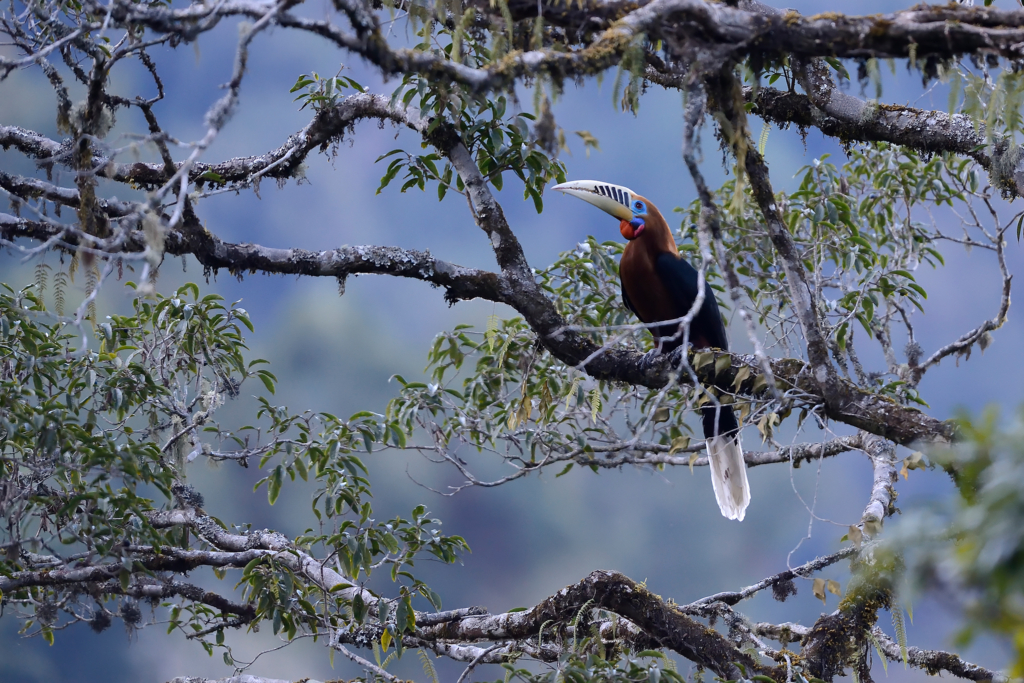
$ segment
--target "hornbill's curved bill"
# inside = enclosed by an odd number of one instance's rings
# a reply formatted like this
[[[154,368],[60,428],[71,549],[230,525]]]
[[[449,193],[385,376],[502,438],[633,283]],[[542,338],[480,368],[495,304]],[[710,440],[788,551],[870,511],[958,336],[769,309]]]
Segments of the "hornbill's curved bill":
[[[678,321],[688,314],[698,295],[698,272],[679,253],[666,221],[660,212],[650,201],[625,187],[599,181],[581,180],[556,185],[553,189],[582,199],[620,220],[620,232],[628,241],[619,264],[623,302],[641,321],[649,325],[659,349],[666,353],[682,345],[685,332]],[[730,519],[742,520],[750,500],[750,494],[738,423],[730,405],[707,404],[702,408],[703,426],[716,498],[723,515]],[[689,340],[695,348],[717,348],[728,351],[726,331],[713,290],[705,281],[703,303],[690,324]]]

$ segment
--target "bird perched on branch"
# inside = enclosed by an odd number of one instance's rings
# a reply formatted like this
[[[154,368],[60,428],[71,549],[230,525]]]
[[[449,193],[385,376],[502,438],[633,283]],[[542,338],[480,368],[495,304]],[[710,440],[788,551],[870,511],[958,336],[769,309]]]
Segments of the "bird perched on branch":
[[[715,348],[728,351],[728,341],[723,321],[712,288],[705,281],[703,301],[686,330],[683,319],[693,307],[699,292],[698,271],[680,255],[665,218],[649,200],[624,187],[596,181],[582,180],[559,184],[552,189],[580,198],[620,220],[620,232],[628,241],[620,261],[620,274],[623,302],[652,332],[659,352],[666,353],[682,345],[687,338],[694,348]],[[705,438],[716,499],[724,517],[742,521],[750,499],[750,494],[737,419],[731,406],[712,401],[701,408]]]

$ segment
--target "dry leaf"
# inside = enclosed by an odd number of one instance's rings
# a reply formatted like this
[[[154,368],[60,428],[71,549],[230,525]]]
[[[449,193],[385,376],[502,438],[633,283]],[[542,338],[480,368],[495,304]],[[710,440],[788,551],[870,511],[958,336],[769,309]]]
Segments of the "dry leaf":
[[[763,416],[757,423],[757,427],[762,436],[762,444],[773,437],[773,428],[778,425],[780,421],[779,414],[772,412]]]
[[[669,452],[669,455],[673,455],[687,448],[690,444],[690,436],[679,436],[672,440]]]
[[[715,371],[716,375],[723,372],[731,367],[731,357],[728,355],[722,355],[715,359]]]
[[[903,460],[903,467],[900,473],[906,477],[909,470],[920,469],[926,469],[927,465],[923,454],[919,451],[914,451],[912,454]]]
[[[715,353],[710,351],[693,354],[693,367],[698,371],[707,365],[715,361]]]
[[[826,584],[824,579],[820,578],[814,578],[812,590],[814,596],[818,598],[825,604],[826,600],[825,586]]]
[[[732,385],[734,389],[738,390],[743,382],[750,376],[751,370],[749,366],[744,366],[736,371]]]
[[[759,392],[767,388],[768,384],[767,379],[764,374],[759,374],[755,379],[753,383],[751,388],[751,392],[756,395]]]

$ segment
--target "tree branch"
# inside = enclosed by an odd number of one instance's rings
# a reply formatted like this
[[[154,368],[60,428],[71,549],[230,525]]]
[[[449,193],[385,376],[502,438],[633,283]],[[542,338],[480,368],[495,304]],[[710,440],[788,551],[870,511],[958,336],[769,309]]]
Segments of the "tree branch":
[[[325,253],[224,243],[187,216],[182,230],[169,230],[164,248],[170,254],[193,254],[209,269],[226,268],[235,273],[256,271],[340,277],[357,273],[387,273],[420,279],[448,288],[450,300],[478,297],[509,304],[521,314],[556,358],[597,378],[660,389],[670,381],[689,381],[684,377],[674,379],[678,357],[671,354],[647,360],[634,351],[620,348],[603,348],[570,327],[535,282],[517,239],[467,149],[441,125],[428,139],[451,159],[467,186],[478,224],[490,239],[503,274],[464,269],[419,253],[380,247],[354,247]],[[797,360],[772,360],[771,371],[782,390],[796,389],[811,402],[823,401],[833,418],[904,444],[916,440],[949,440],[954,427],[838,379],[841,402],[824,394],[816,375]],[[360,94],[348,97],[316,119],[277,150],[266,155],[236,159],[207,167],[197,163],[194,170],[217,168],[243,183],[283,157],[296,164],[312,149],[340,136],[356,121],[366,118],[393,121],[424,134],[430,125],[415,108],[394,104],[381,95]],[[0,233],[9,240],[18,235],[44,241],[55,236],[55,226],[0,214]],[[0,127],[0,143],[7,139],[27,152],[53,149],[55,144],[29,131]],[[730,370],[717,374],[718,382],[732,382],[739,367],[759,368],[759,360],[733,353]],[[140,179],[162,177],[162,164],[134,165],[132,172]],[[695,369],[700,380],[714,379],[713,365]],[[138,230],[128,242],[139,250],[144,249],[144,237]],[[761,200],[771,196],[770,185],[760,184]],[[774,234],[784,243],[787,234],[781,226]],[[764,165],[748,156],[755,171]],[[126,169],[114,165],[115,176]],[[756,376],[743,386],[752,387]]]
[[[214,679],[203,677],[184,676],[172,679],[167,683],[294,683],[292,679],[276,679],[246,674],[241,674],[224,678]],[[320,683],[322,682],[309,678],[303,679],[304,683]]]
[[[81,206],[79,190],[57,186],[41,180],[8,173],[0,170],[0,187],[21,200],[32,198],[41,198],[59,205],[77,208]],[[97,198],[97,207],[109,217],[123,217],[129,215],[135,210],[135,206],[130,203]]]
[[[762,590],[787,582],[799,577],[806,577],[813,573],[858,553],[861,549],[855,546],[850,546],[827,556],[817,558],[798,567],[784,571],[760,581],[739,591],[722,592],[699,599],[681,608],[685,612],[695,611],[698,607],[716,602],[721,602],[727,605],[732,606]]]
[[[664,601],[630,579],[616,572],[594,571],[580,582],[569,586],[527,611],[469,618],[421,630],[420,637],[458,641],[515,639],[536,636],[542,625],[548,622],[563,624],[572,620],[581,609],[588,606],[608,610],[628,619],[662,646],[673,650],[699,665],[705,667],[726,678],[735,677],[739,672],[734,663],[743,664],[748,670],[780,680],[785,680],[785,671],[765,666],[737,648],[721,635],[686,616],[679,608]]]
[[[240,624],[249,623],[256,617],[255,606],[233,602],[219,594],[206,590],[194,585],[178,581],[161,581],[137,576],[134,582],[125,590],[117,580],[98,585],[98,591],[105,594],[118,594],[127,595],[138,599],[157,598],[166,598],[174,596],[183,597],[194,602],[206,604],[224,613],[238,615]]]
[[[895,465],[895,446],[885,439],[874,435],[865,435],[862,449],[872,461],[873,469],[873,482],[868,504],[865,508],[859,526],[868,538],[877,534],[883,521],[894,513],[895,487],[897,479],[897,473]]]
[[[257,556],[270,555],[293,571],[302,574],[324,591],[348,600],[353,599],[358,593],[367,604],[376,604],[376,596],[357,586],[349,579],[297,547],[280,533],[267,531],[253,531],[246,535],[231,534],[225,530],[212,518],[192,508],[153,512],[147,516],[148,521],[154,528],[165,528],[173,526],[187,526],[197,532],[204,540],[224,551],[218,554],[207,551],[161,550],[172,555],[190,554],[222,557],[234,566],[243,566]],[[240,557],[251,553],[250,558],[243,561]],[[240,556],[238,560],[234,560],[233,555]],[[344,584],[346,588],[334,589]]]
[[[478,486],[488,488],[503,485],[560,463],[572,462],[584,466],[605,469],[619,468],[625,465],[644,466],[666,465],[688,467],[706,467],[709,463],[707,455],[697,457],[696,453],[706,449],[704,442],[677,450],[670,445],[628,440],[603,445],[592,441],[587,444],[587,448],[579,448],[561,453],[552,453],[537,461],[516,465],[516,471],[498,479],[488,481],[480,480],[457,458],[446,453],[445,457],[467,480],[465,485],[448,487],[456,492],[467,486]],[[865,433],[859,432],[854,435],[841,437],[821,443],[799,444],[781,448],[775,451],[744,451],[744,458],[748,467],[771,464],[788,463],[795,467],[804,462],[834,456],[847,451],[860,449]],[[675,455],[678,451],[687,455]]]
[[[1012,60],[1021,58],[1024,41],[1024,13],[968,7],[921,7],[894,13],[862,17],[831,14],[805,17],[793,12],[766,13],[758,2],[735,7],[699,0],[654,0],[648,3],[588,3],[576,14],[555,3],[515,3],[514,21],[541,13],[551,23],[579,29],[595,39],[578,52],[543,49],[512,53],[489,67],[473,68],[429,52],[390,47],[374,14],[357,1],[339,0],[334,4],[348,16],[355,33],[346,32],[326,20],[315,21],[279,11],[270,3],[240,0],[178,9],[142,6],[121,0],[108,7],[94,1],[85,3],[87,11],[115,26],[140,25],[190,41],[220,18],[237,15],[260,19],[275,11],[278,25],[312,33],[367,59],[387,74],[421,73],[437,80],[460,83],[479,93],[506,90],[520,77],[543,74],[556,80],[596,74],[617,63],[636,36],[665,40],[680,53],[696,47],[724,49],[733,59],[752,54],[788,53],[807,57],[950,57],[968,53],[996,54]]]
[[[965,661],[955,654],[936,650],[927,650],[911,646],[907,648],[907,661],[910,665],[924,670],[930,675],[939,675],[942,671],[946,671],[960,678],[977,681],[990,681],[994,683],[1006,683],[1011,679],[1004,674]],[[893,662],[903,662],[901,647],[876,625],[871,631],[886,658]]]
[[[390,683],[404,683],[401,679],[387,672],[382,668],[352,652],[339,643],[335,641],[330,645],[343,654],[352,661],[367,670],[382,678]]]
[[[620,348],[602,348],[583,335],[568,328],[544,294],[513,285],[501,275],[459,267],[424,254],[390,247],[348,247],[326,252],[312,252],[223,243],[209,233],[185,239],[174,231],[168,233],[167,254],[195,254],[207,267],[224,267],[235,273],[257,270],[268,273],[287,273],[341,277],[358,273],[392,274],[420,279],[448,288],[449,300],[479,297],[511,305],[521,313],[553,355],[569,365],[581,368],[597,379],[618,381],[658,389],[672,380],[681,351],[648,359],[637,352]],[[847,401],[845,411],[831,417],[903,444],[919,440],[952,440],[955,426],[889,399],[863,390],[848,381],[840,380]],[[796,359],[770,359],[772,372],[781,389],[811,404],[824,401],[804,362]],[[716,373],[714,361],[694,369],[699,380],[733,385],[737,372],[744,367],[756,370],[760,363],[754,355],[715,352],[712,359],[730,356],[730,367]],[[0,214],[0,238],[26,237],[42,241],[61,235],[54,225]],[[737,393],[751,395],[758,376],[754,374],[736,386]],[[79,243],[72,228],[64,228],[64,242],[73,247]],[[142,250],[141,234],[125,241]],[[687,350],[689,362],[694,364],[694,351]],[[688,382],[688,377],[678,377],[675,381]]]
[[[866,634],[876,623],[878,610],[893,608],[893,577],[897,569],[888,561],[873,553],[868,553],[859,557],[854,576],[838,609],[830,614],[820,617],[804,638],[802,651],[812,674],[827,681],[843,673],[844,667],[851,664],[865,645]],[[865,439],[863,450],[872,460],[874,472],[871,495],[858,527],[865,538],[874,537],[881,529],[883,520],[894,513],[896,473],[895,464],[895,446],[880,437],[868,435]],[[853,539],[858,546],[858,539]]]
[[[208,231],[173,229],[168,232],[163,245],[165,253],[175,256],[192,255],[210,271],[225,269],[236,276],[244,273],[287,274],[334,277],[343,280],[350,275],[367,274],[383,274],[420,280],[446,288],[446,298],[450,301],[479,298],[502,302],[508,294],[500,275],[486,271],[464,267],[433,257],[430,253],[385,246],[353,246],[315,252],[301,249],[281,249],[252,244],[238,244],[223,241]],[[0,213],[0,236],[8,242],[20,236],[44,242],[57,237],[64,248],[72,249],[80,245],[108,253],[103,247],[114,241],[90,240],[78,230],[53,223],[30,220]],[[147,246],[147,237],[141,228],[128,233],[113,253],[143,253]]]
[[[996,254],[1002,280],[1000,303],[996,315],[991,319],[985,321],[974,329],[962,335],[957,340],[938,349],[922,364],[911,369],[911,378],[914,384],[918,383],[926,370],[940,362],[944,358],[953,354],[968,353],[974,344],[981,342],[984,351],[984,338],[989,332],[999,329],[1006,322],[1009,308],[1012,282],[1012,277],[1006,264],[1005,251],[1005,233],[1011,224],[1001,227],[997,226],[994,237]]]

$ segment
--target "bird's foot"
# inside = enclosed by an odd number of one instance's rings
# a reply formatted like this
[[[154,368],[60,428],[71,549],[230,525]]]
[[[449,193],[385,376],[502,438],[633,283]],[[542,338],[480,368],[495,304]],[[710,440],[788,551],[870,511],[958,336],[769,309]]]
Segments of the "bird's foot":
[[[660,349],[656,348],[642,355],[638,364],[641,370],[645,371],[651,367],[657,359],[663,355]]]

